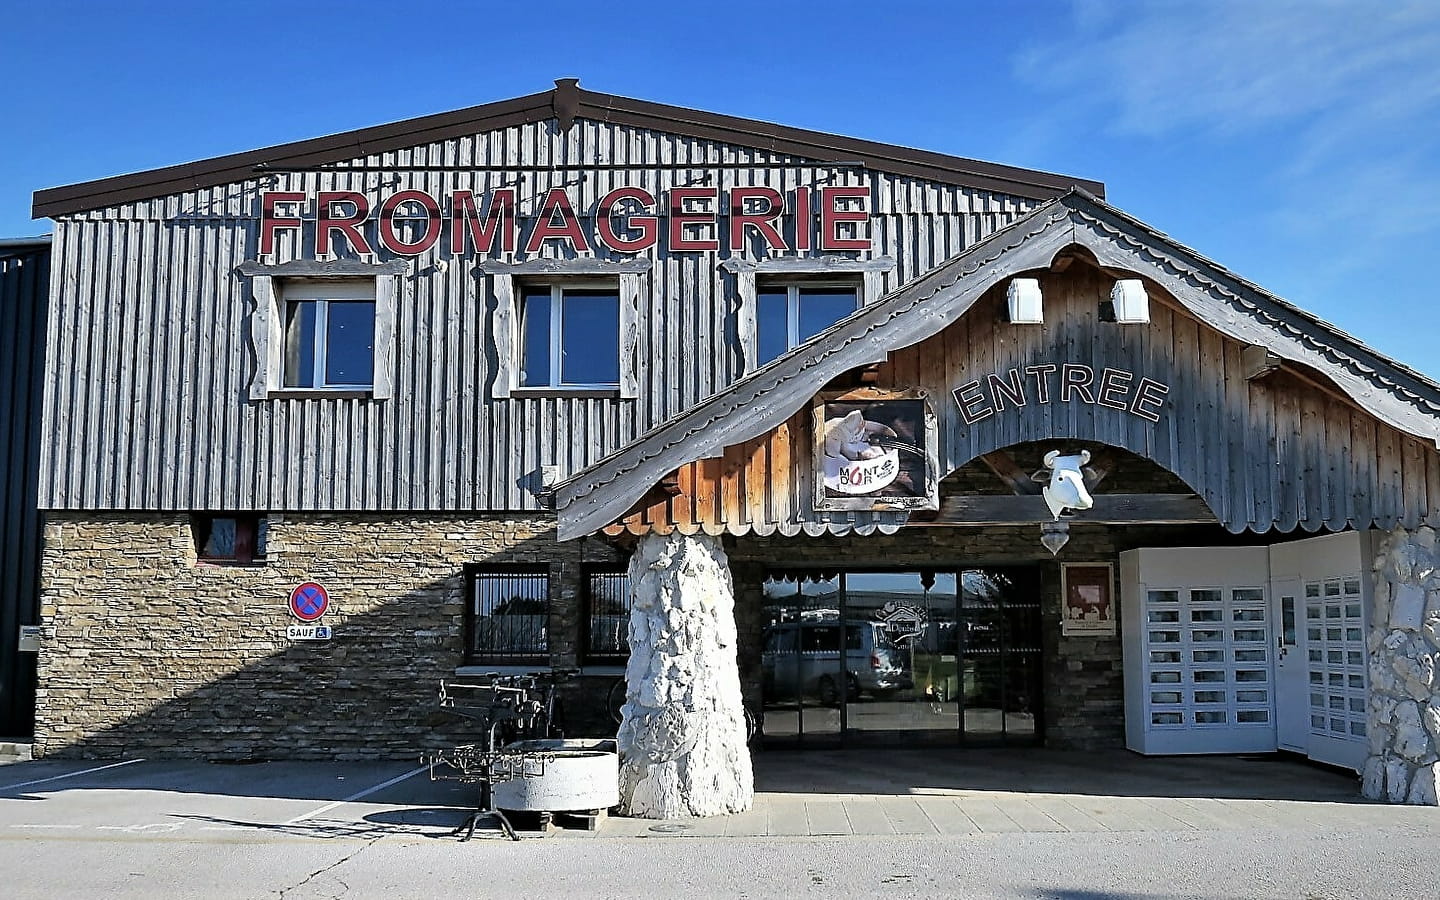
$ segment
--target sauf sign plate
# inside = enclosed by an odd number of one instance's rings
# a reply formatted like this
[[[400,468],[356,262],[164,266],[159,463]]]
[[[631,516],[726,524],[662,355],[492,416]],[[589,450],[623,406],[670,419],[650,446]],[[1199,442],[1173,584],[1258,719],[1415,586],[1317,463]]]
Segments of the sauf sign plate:
[[[330,626],[320,625],[289,625],[287,629],[287,639],[294,641],[321,641],[330,640],[333,636],[333,631]]]

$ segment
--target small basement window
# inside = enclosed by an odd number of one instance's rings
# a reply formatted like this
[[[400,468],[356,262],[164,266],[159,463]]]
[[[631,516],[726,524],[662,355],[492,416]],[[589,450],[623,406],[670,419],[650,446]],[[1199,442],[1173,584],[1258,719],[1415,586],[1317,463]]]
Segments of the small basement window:
[[[284,285],[284,362],[283,387],[319,389],[368,389],[373,385],[375,365],[375,288],[371,281],[295,282]]]
[[[268,526],[266,517],[258,514],[197,514],[191,516],[191,527],[198,559],[201,563],[240,565],[264,562],[267,554],[266,546]]]

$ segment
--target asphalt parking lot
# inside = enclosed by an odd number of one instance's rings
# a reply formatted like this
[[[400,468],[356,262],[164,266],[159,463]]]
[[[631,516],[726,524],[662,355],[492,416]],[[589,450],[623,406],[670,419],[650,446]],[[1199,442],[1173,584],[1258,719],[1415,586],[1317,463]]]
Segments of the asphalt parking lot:
[[[453,782],[432,782],[419,764],[272,762],[245,765],[149,760],[94,761],[42,760],[0,767],[0,864],[10,897],[127,896],[527,896],[554,890],[573,896],[638,896],[671,889],[706,896],[770,896],[802,894],[1032,896],[1160,896],[1433,897],[1436,871],[1431,848],[1440,828],[1440,810],[1367,804],[1358,797],[1353,776],[1273,757],[1155,760],[1125,753],[908,751],[757,754],[757,805],[742,815],[668,823],[610,817],[595,830],[561,829],[513,843],[488,826],[464,844],[450,834],[473,810],[474,788]]]

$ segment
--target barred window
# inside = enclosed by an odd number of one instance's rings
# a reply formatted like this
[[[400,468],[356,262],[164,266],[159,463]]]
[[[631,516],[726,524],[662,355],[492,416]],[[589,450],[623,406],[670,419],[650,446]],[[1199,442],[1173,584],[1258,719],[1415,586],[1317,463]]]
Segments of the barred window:
[[[509,568],[500,570],[472,565],[465,568],[467,590],[466,623],[467,645],[466,662],[472,664],[510,664],[543,663],[548,661],[549,573],[543,568]]]
[[[630,595],[628,575],[614,572],[591,572],[586,576],[587,632],[585,663],[625,663],[629,657],[628,630],[630,607]]]

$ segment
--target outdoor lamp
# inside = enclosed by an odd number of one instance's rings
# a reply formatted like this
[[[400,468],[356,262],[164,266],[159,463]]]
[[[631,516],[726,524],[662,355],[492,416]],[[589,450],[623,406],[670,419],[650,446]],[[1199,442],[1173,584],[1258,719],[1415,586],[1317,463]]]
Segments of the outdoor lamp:
[[[1112,289],[1111,296],[1116,322],[1123,324],[1145,324],[1150,322],[1148,296],[1142,281],[1138,279],[1123,279],[1116,281]]]
[[[1007,291],[1009,322],[1013,324],[1043,324],[1043,311],[1042,296],[1038,279],[1030,278],[1013,278],[1009,283]]]

